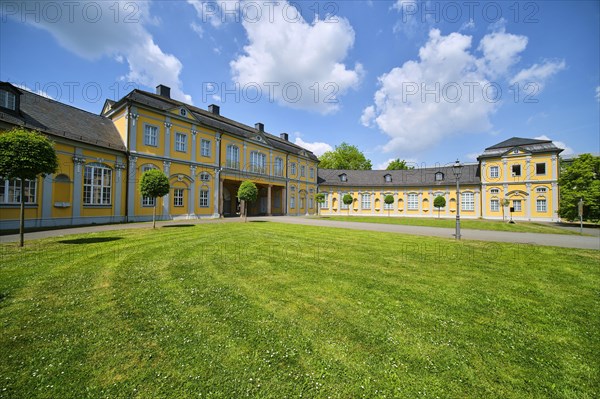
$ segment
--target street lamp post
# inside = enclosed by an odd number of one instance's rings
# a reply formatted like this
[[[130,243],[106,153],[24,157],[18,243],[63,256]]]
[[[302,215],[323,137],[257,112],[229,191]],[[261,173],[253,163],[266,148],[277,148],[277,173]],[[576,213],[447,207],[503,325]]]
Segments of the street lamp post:
[[[459,181],[461,176],[462,170],[463,165],[457,159],[453,167],[453,172],[456,179],[456,196],[457,200],[456,205],[456,225],[455,236],[456,240],[461,240],[460,225],[460,188]]]

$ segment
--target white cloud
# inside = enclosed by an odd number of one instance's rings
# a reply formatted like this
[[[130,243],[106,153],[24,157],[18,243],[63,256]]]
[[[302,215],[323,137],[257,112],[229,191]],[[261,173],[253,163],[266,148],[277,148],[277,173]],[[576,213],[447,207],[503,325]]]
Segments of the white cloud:
[[[459,29],[459,31],[471,31],[475,30],[476,26],[474,20],[471,18],[468,22],[464,22]]]
[[[529,68],[522,70],[511,79],[511,84],[517,83],[520,85],[524,85],[531,83],[537,85],[538,91],[542,90],[545,85],[546,80],[561,70],[565,69],[566,65],[565,60],[559,61],[546,61],[541,64],[535,64]]]
[[[203,38],[204,30],[202,26],[194,22],[193,21],[190,25],[190,28],[201,38]]]
[[[39,89],[32,89],[26,85],[25,84],[11,83],[14,86],[31,92],[39,95],[46,98],[53,99],[55,98],[48,93],[38,88]]]
[[[600,86],[597,86],[596,89],[596,96],[595,96],[598,101],[600,101]]]
[[[455,32],[443,37],[438,29],[430,29],[428,41],[419,49],[418,60],[411,60],[378,77],[380,87],[374,95],[374,104],[364,108],[360,122],[366,126],[376,126],[391,139],[381,149],[386,152],[400,151],[404,153],[424,150],[446,138],[459,135],[489,132],[493,129],[490,118],[502,104],[501,94],[494,89],[502,85],[493,79],[501,78],[504,84],[528,43],[527,37],[505,33],[504,24],[497,24],[492,31],[484,36],[477,47],[481,55],[476,54],[472,48],[472,36]],[[532,74],[541,80],[552,73],[540,71]],[[555,70],[565,66],[557,65]]]
[[[248,43],[244,48],[244,53],[230,63],[233,80],[241,85],[259,85],[263,90],[263,94],[271,99],[269,85],[273,86],[272,99],[281,105],[293,108],[311,110],[324,114],[335,112],[340,107],[338,99],[349,90],[357,87],[361,81],[364,73],[362,65],[356,64],[352,70],[343,63],[354,43],[355,33],[349,22],[344,18],[337,16],[337,23],[331,23],[325,20],[316,19],[311,23],[306,22],[299,13],[292,23],[289,16],[293,14],[287,1],[272,3],[274,11],[255,22],[243,17],[242,24],[246,31]]]
[[[87,1],[74,3],[77,7],[74,13],[66,3],[55,3],[57,7],[62,7],[62,17],[57,20],[46,18],[28,18],[26,23],[49,32],[61,46],[83,58],[93,60],[108,56],[120,62],[127,61],[129,68],[126,78],[143,85],[153,87],[159,84],[170,86],[174,97],[191,103],[191,97],[183,92],[180,77],[182,63],[173,55],[164,53],[155,42],[151,34],[145,29],[144,24],[157,24],[157,19],[150,17],[149,2],[128,0],[107,2]],[[33,9],[39,6],[39,2],[30,0],[22,3],[21,7]],[[115,18],[117,7],[121,18]]]
[[[188,4],[192,5],[195,9],[198,16],[201,19],[202,23],[210,23],[213,27],[217,28],[226,22],[234,21],[239,23],[240,17],[240,0],[221,0],[217,1],[211,0],[187,0]]]
[[[483,37],[479,45],[478,49],[482,51],[484,56],[482,60],[488,71],[489,76],[493,78],[504,75],[508,72],[509,68],[519,61],[519,54],[526,49],[528,41],[527,37],[523,36],[506,33],[503,27],[499,31],[488,34]]]
[[[552,140],[555,145],[559,148],[563,149],[564,151],[560,154],[563,156],[569,155],[573,155],[574,153],[573,149],[571,147],[567,146],[564,142],[560,141],[556,141],[549,138],[549,137],[545,135],[541,135],[536,137],[535,138],[535,139],[542,140]]]
[[[333,147],[327,143],[321,142],[307,142],[303,141],[300,137],[296,137],[295,144],[307,149],[314,153],[316,156],[320,156],[328,151],[332,151]]]

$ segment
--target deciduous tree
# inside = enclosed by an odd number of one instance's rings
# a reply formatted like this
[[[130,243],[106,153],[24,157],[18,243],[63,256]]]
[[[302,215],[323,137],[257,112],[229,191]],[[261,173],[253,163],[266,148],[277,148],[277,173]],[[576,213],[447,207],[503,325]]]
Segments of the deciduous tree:
[[[161,171],[157,169],[152,169],[143,173],[140,182],[140,191],[143,196],[151,198],[154,198],[153,217],[153,228],[155,228],[156,204],[156,198],[166,196],[170,190],[170,185],[167,176]]]
[[[323,169],[334,169],[357,170],[371,170],[372,166],[371,161],[367,159],[361,151],[355,146],[343,142],[332,151],[325,152],[320,158],[319,167]]]
[[[54,173],[58,167],[58,159],[51,141],[44,135],[21,128],[16,128],[10,131],[0,134],[0,178],[9,180],[17,178],[20,182],[20,220],[19,229],[20,239],[19,244],[22,248],[24,242],[25,180],[35,181],[39,175],[43,177],[48,174]]]
[[[353,202],[353,198],[351,194],[345,194],[342,199],[342,202],[346,205],[348,206],[348,216],[349,214],[350,206]]]
[[[242,201],[244,221],[247,222],[247,208],[248,203],[256,201],[258,194],[258,190],[256,186],[252,181],[247,180],[242,182],[238,190],[237,197],[240,201]]]
[[[386,169],[387,170],[403,170],[414,169],[414,167],[412,166],[408,166],[406,161],[405,160],[401,160],[398,158],[396,159],[391,161],[388,165]]]
[[[444,196],[438,195],[434,200],[434,208],[435,206],[438,210],[438,219],[440,216],[440,212],[441,208],[445,207],[446,203]]]
[[[388,205],[390,205],[394,203],[394,196],[390,194],[389,194],[384,197],[384,203]],[[390,215],[390,210],[388,207],[388,218]]]
[[[579,219],[578,212],[578,203],[582,198],[584,203],[583,214],[583,219],[595,222],[600,221],[600,156],[594,156],[590,154],[583,154],[578,157],[562,171],[559,180],[560,193],[559,216],[568,220],[574,220]]]

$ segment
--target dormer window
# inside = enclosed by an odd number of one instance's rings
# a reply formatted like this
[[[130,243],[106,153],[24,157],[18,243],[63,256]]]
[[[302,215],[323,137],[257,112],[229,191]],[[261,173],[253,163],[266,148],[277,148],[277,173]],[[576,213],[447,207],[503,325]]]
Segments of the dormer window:
[[[339,175],[341,183],[342,182],[347,182],[347,175],[345,174],[341,174],[342,175]]]
[[[14,93],[4,90],[0,90],[0,107],[9,109],[13,111],[17,110],[16,109],[16,96]]]
[[[444,179],[444,173],[440,172],[436,172],[438,173],[435,173],[435,181],[443,181]]]
[[[384,176],[385,182],[390,183],[388,182],[392,182],[392,176],[389,174],[387,174]]]

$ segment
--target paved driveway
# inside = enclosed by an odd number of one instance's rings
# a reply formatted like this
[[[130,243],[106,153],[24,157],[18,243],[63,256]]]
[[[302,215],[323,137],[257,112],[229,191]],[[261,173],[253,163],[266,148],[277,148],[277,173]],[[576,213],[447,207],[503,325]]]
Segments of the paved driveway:
[[[474,230],[462,229],[462,236],[463,240],[479,240],[484,241],[521,243],[545,246],[551,246],[600,250],[600,236],[589,236],[550,234],[507,232],[482,230]],[[323,219],[286,216],[278,216],[276,217],[251,217],[248,221],[265,221],[281,223],[361,230],[425,236],[430,236],[450,238],[454,238],[454,229],[433,227],[396,225],[372,223],[334,221]],[[135,223],[80,227],[27,233],[24,239],[29,240],[94,232],[142,228],[151,228],[151,223]],[[157,222],[157,226],[181,224],[228,223],[240,222],[240,218],[227,218],[223,219],[173,221]],[[18,235],[0,236],[0,243],[13,242],[18,241]]]

